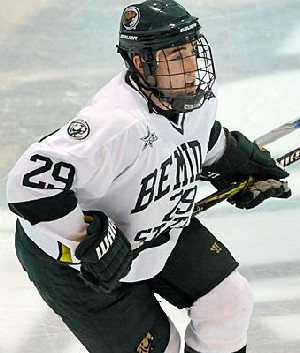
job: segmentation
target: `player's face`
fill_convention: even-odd
[[[166,96],[173,97],[195,93],[199,83],[196,51],[197,49],[196,42],[193,42],[182,45],[161,50],[157,54],[157,61],[158,65],[156,73],[157,73],[157,89],[166,95]]]

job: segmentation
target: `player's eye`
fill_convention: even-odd
[[[169,54],[168,60],[170,61],[174,61],[179,60],[183,58],[183,56],[181,52],[182,51],[179,51],[175,52],[170,55]]]

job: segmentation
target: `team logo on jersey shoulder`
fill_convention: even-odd
[[[150,130],[148,126],[147,127],[147,135],[141,138],[140,141],[141,139],[144,143],[144,145],[142,149],[143,150],[149,146],[152,148],[153,148],[153,146],[154,142],[158,140],[158,136],[156,136],[155,132],[151,131]]]
[[[72,121],[69,126],[67,131],[68,131],[69,136],[77,140],[82,140],[86,138],[89,134],[90,132],[90,128],[87,122],[81,119],[77,119],[73,121]]]

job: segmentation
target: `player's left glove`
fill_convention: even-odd
[[[250,175],[253,181],[251,187],[241,191],[227,200],[239,208],[248,209],[255,207],[265,200],[271,197],[283,198],[287,198],[291,196],[291,192],[286,181],[280,180],[285,178],[289,175],[271,156],[268,150],[262,149],[256,144],[248,140],[244,135],[237,131],[228,132],[226,129],[227,145],[226,150],[222,158],[217,162],[210,166],[204,167],[202,171],[202,178],[208,180],[219,190],[225,189],[235,182],[239,182],[249,178]]]
[[[131,266],[132,258],[131,246],[128,240],[122,232],[116,226],[114,222],[103,213],[98,211],[84,212],[85,216],[85,221],[89,224],[87,228],[87,236],[78,246],[75,252],[75,256],[81,261],[81,268],[80,275],[87,284],[94,289],[103,293],[109,293],[117,289],[122,284],[118,281],[128,274]]]

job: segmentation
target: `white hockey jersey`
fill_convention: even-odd
[[[209,99],[202,108],[189,113],[180,114],[177,124],[157,113],[150,113],[145,98],[136,90],[125,82],[126,70],[117,76],[96,94],[91,103],[81,111],[75,119],[41,141],[30,146],[20,158],[9,174],[7,185],[7,197],[10,207],[19,217],[21,223],[29,237],[42,249],[52,257],[57,258],[61,256],[62,244],[74,253],[80,239],[79,234],[85,227],[82,210],[99,210],[111,217],[128,238],[134,248],[141,246],[145,247],[134,261],[130,273],[122,280],[128,282],[141,280],[153,277],[162,269],[180,234],[183,227],[189,224],[202,166],[211,164],[223,154],[225,135],[221,128],[208,149],[211,132],[215,123],[216,105],[216,97]],[[159,236],[165,229],[170,229],[170,240],[160,245]]]

